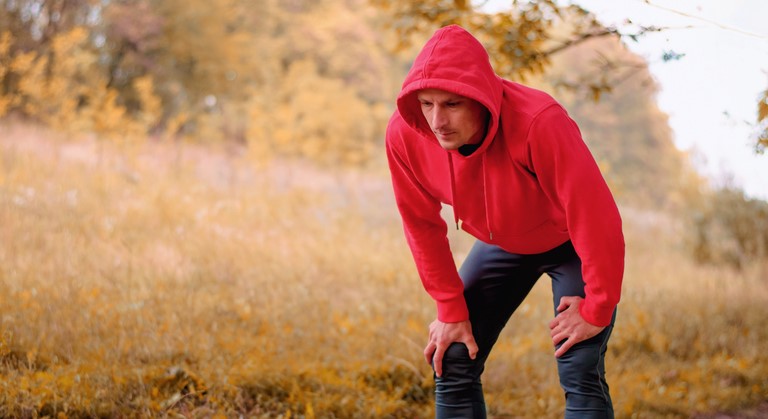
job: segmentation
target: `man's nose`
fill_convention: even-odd
[[[431,126],[433,130],[438,130],[446,125],[447,120],[445,110],[441,109],[439,106],[435,106],[432,113],[431,118]]]

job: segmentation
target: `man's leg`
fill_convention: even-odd
[[[459,272],[465,287],[465,298],[467,302],[474,336],[479,349],[475,360],[470,359],[465,344],[453,343],[444,354],[442,377],[436,377],[436,418],[486,418],[486,413],[480,377],[484,369],[485,362],[500,333],[512,314],[528,294],[541,274],[535,265],[530,264],[531,256],[510,254],[495,246],[477,240]]]
[[[557,359],[560,382],[566,396],[566,418],[614,418],[613,409],[608,385],[605,378],[605,356],[616,313],[615,311],[610,325],[597,335],[575,345],[566,353]],[[580,259],[569,242],[545,254],[550,261],[545,270],[552,279],[553,300],[555,311],[563,295],[585,297]]]

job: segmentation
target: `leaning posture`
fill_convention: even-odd
[[[437,319],[429,326],[429,338],[423,354],[435,370],[437,418],[484,418],[486,414],[481,383],[485,362],[503,327],[542,274],[548,274],[552,283],[554,315],[549,325],[561,385],[566,397],[566,418],[613,418],[613,411],[605,374],[605,355],[620,296],[624,265],[624,242],[619,212],[610,191],[576,125],[563,107],[548,94],[496,76],[483,45],[463,28],[453,25],[438,30],[421,50],[405,80],[387,129],[386,148],[396,201],[403,222],[405,235],[424,287],[437,304]],[[458,271],[447,239],[447,226],[440,214],[442,204],[452,205],[456,226],[478,239]]]

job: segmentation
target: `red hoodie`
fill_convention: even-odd
[[[545,252],[571,240],[581,260],[586,297],[580,309],[583,319],[597,326],[607,326],[620,297],[624,263],[624,243],[619,212],[608,188],[576,125],[562,106],[546,93],[502,79],[494,73],[485,49],[474,37],[455,24],[438,30],[420,52],[405,80],[397,101],[397,109],[387,127],[386,147],[396,201],[403,221],[405,234],[425,289],[437,303],[438,319],[444,322],[457,322],[469,319],[462,284],[448,243],[446,222],[440,217],[441,203],[452,205],[457,226],[482,241],[499,246],[510,253],[533,254]],[[487,134],[479,148],[468,156],[441,147],[423,115],[416,92],[428,88],[440,89],[471,98],[483,104],[490,112]]]

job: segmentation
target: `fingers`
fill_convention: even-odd
[[[463,343],[467,348],[469,357],[474,360],[479,350],[472,334],[471,325],[468,320],[454,323],[444,323],[436,320],[430,325],[429,342],[424,350],[425,360],[432,365],[436,375],[441,378],[443,372],[442,363],[447,348],[454,342]]]
[[[569,307],[570,306],[563,301],[566,297],[564,297],[562,298],[560,303],[556,309],[557,312],[559,313],[563,311]]]
[[[558,313],[563,311],[573,304],[573,300],[579,297],[567,296],[563,296],[565,297],[561,297],[560,302],[556,310]]]
[[[431,340],[425,348],[423,353],[425,358],[426,363],[431,365],[432,363],[433,355],[435,351],[436,347],[435,343]]]
[[[550,324],[550,335],[552,339],[553,345],[556,345],[561,342],[565,339],[569,338],[572,332],[564,326],[567,326],[559,322],[552,321]]]
[[[473,337],[470,337],[465,343],[466,346],[468,350],[470,358],[474,360],[476,357],[479,350],[479,349]]]
[[[442,377],[442,362],[444,354],[446,350],[446,346],[438,345],[435,350],[433,358],[433,366],[435,370],[437,377]]]
[[[550,321],[549,326],[550,330],[554,330],[559,324],[560,323],[560,319],[557,317],[554,318],[554,319]]]
[[[553,333],[551,337],[552,337],[552,342],[555,346],[561,342],[566,339],[573,340],[568,334],[561,332],[557,333]]]
[[[558,358],[565,354],[572,346],[576,343],[574,339],[569,338],[559,347],[555,353],[555,357]]]
[[[602,331],[606,327],[592,325],[585,320],[581,315],[579,311],[580,305],[584,299],[578,296],[567,296],[561,298],[559,306],[557,308],[558,313],[554,319],[550,321],[550,333],[555,346],[562,342],[561,346],[556,351],[555,356],[559,358],[572,348],[575,345],[585,340],[592,338]]]

